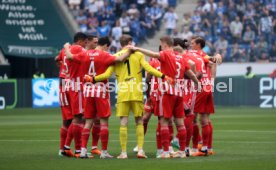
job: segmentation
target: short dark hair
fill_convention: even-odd
[[[183,40],[179,38],[175,38],[173,39],[174,45],[175,46],[179,46],[184,49],[187,49],[189,45],[188,42],[188,40],[186,39]]]
[[[95,38],[99,38],[97,36],[93,35],[87,35],[87,37],[89,41],[94,39]]]
[[[74,41],[73,39],[74,43],[75,43],[81,40],[83,40],[87,39],[87,35],[86,34],[81,32],[77,32],[74,36]]]
[[[109,47],[111,43],[109,37],[106,36],[104,37],[99,38],[98,43],[98,45],[102,46],[107,45],[107,47]]]
[[[165,42],[168,46],[172,47],[174,44],[173,39],[172,38],[168,36],[163,36],[165,37],[161,37],[160,40],[161,42]]]
[[[204,48],[205,47],[205,43],[206,43],[204,38],[200,36],[196,36],[192,37],[192,39],[193,41],[194,39],[196,44],[200,44],[201,48]]]
[[[133,40],[131,36],[126,34],[123,34],[120,39],[120,43],[122,47],[123,47],[129,44],[129,42],[132,42]]]

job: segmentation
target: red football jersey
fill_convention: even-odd
[[[111,55],[107,52],[98,50],[89,50],[87,51],[82,53],[77,56],[84,59],[82,68],[83,70],[83,74],[87,74],[95,77],[96,76],[101,74],[105,72],[108,67],[115,62],[116,57]],[[94,84],[87,84],[84,88],[84,96],[87,97],[109,98],[109,93],[107,92],[108,88],[107,86],[108,80],[105,80],[105,81]]]
[[[184,75],[186,70],[190,68],[188,64],[183,58],[183,56],[175,54],[174,51],[170,50],[165,50],[167,51],[161,51],[160,54],[161,72],[170,77],[175,79],[176,81],[176,85],[174,86],[170,85],[167,83],[161,83],[164,85],[161,90],[161,92],[166,93],[171,95],[180,96],[182,97],[183,95],[183,89]]]
[[[158,78],[159,77],[152,76],[151,80],[150,93],[150,97],[156,99],[154,100],[158,101],[160,96],[159,92],[161,92],[158,89],[159,83],[162,82],[162,79]],[[149,64],[154,68],[159,71],[160,71],[161,67],[160,66],[160,61],[157,59],[151,58]]]
[[[84,75],[82,69],[84,58],[80,55],[75,56],[72,60],[66,59],[65,62],[67,65],[69,69],[69,76],[71,84],[72,91],[77,91],[75,92],[82,90],[82,84]],[[72,54],[76,54],[84,52],[85,50],[84,48],[78,45],[73,45],[71,46],[70,47],[70,51]]]
[[[201,73],[202,73],[202,78],[200,80],[201,85],[206,86],[208,88],[212,85],[211,78],[211,74],[210,70],[208,66],[209,60],[206,54],[202,51],[190,50],[188,53],[190,58],[196,63],[196,70]]]
[[[59,78],[60,78],[64,79],[69,78],[69,69],[67,64],[65,60],[66,60],[65,52],[64,47],[60,52],[57,59],[60,63],[59,74]]]

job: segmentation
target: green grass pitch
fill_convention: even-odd
[[[52,170],[59,169],[85,169],[102,170],[106,169],[113,170],[130,170],[134,169],[145,170],[163,170],[161,169],[170,170],[192,170],[196,169],[209,170],[235,170],[239,169],[254,170],[271,170],[276,169],[276,114],[275,109],[270,110],[254,108],[217,108],[216,113],[212,118],[214,126],[214,147],[216,155],[205,157],[198,157],[183,159],[175,159],[161,160],[155,158],[155,136],[156,118],[152,118],[149,125],[148,132],[145,138],[145,150],[150,159],[138,160],[132,150],[136,143],[135,140],[134,121],[132,117],[130,120],[128,134],[128,160],[119,160],[115,159],[107,160],[102,160],[97,157],[93,159],[87,160],[68,158],[58,156],[59,142],[59,129],[61,122],[60,109],[26,109],[4,110],[0,110],[0,170],[18,169],[22,170],[39,169],[48,169]],[[119,120],[113,114],[110,121],[110,135],[109,150],[112,155],[117,156],[120,151],[118,129],[119,131]],[[90,139],[89,144],[92,144]]]

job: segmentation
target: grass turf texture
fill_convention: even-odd
[[[0,111],[0,170],[17,169],[23,170],[38,169],[100,169],[123,170],[140,169],[138,170],[172,169],[176,170],[181,169],[191,170],[196,169],[208,169],[212,170],[216,168],[226,170],[248,169],[252,170],[269,169],[275,169],[276,165],[276,114],[275,109],[268,110],[255,108],[218,108],[212,117],[214,128],[214,147],[217,155],[205,157],[196,157],[184,159],[175,159],[161,160],[155,158],[156,147],[155,146],[155,136],[156,118],[152,118],[149,124],[148,132],[145,138],[145,144],[144,148],[149,158],[145,160],[138,160],[132,150],[136,143],[136,138],[133,118],[131,116],[128,132],[128,160],[119,160],[115,159],[107,160],[102,160],[97,156],[93,159],[86,160],[61,157],[58,156],[59,142],[59,129],[61,122],[60,109],[26,109],[4,110]],[[119,137],[118,133],[119,129],[119,120],[113,114],[110,121],[110,133],[109,152],[116,157],[120,152]],[[89,149],[90,151],[91,137],[89,143]]]

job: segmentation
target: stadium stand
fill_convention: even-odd
[[[181,28],[176,27],[172,30],[166,30],[167,34],[176,37],[189,39],[194,35],[200,35],[206,37],[207,44],[204,50],[209,54],[219,53],[223,54],[225,62],[276,62],[276,56],[275,52],[276,48],[276,32],[275,28],[276,22],[276,0],[198,0],[197,5],[193,13],[184,13],[183,18],[178,20],[181,22]],[[166,16],[166,12],[170,12],[169,7],[176,7],[177,0],[159,0],[155,1],[135,0],[111,0],[107,1],[101,0],[65,0],[77,23],[81,31],[100,36],[110,35],[112,39],[112,52],[116,52],[120,47],[118,40],[122,33],[127,33],[133,36],[135,42],[139,44],[154,36],[155,31],[160,29],[163,17]],[[165,29],[167,27],[165,22]]]
[[[218,52],[224,55],[224,60],[230,62],[275,62],[276,37],[275,33],[276,33],[275,27],[276,23],[276,0],[199,0],[195,9],[194,10],[193,14],[188,13],[184,13],[182,21],[182,25],[180,31],[176,30],[175,32],[181,32],[175,36],[182,38],[188,38],[194,35],[200,35],[205,37],[208,41],[205,49],[207,53],[212,54]]]
[[[160,29],[161,25],[162,18],[166,10],[170,7],[176,7],[176,0],[161,0],[155,1],[137,0],[111,0],[107,1],[101,0],[65,0],[65,2],[68,6],[80,28],[81,32],[86,32],[90,34],[99,36],[100,37],[109,35],[112,40],[111,52],[116,52],[120,47],[118,40],[123,33],[129,34],[133,37],[136,44],[140,44],[148,38],[153,37],[156,31]]]

